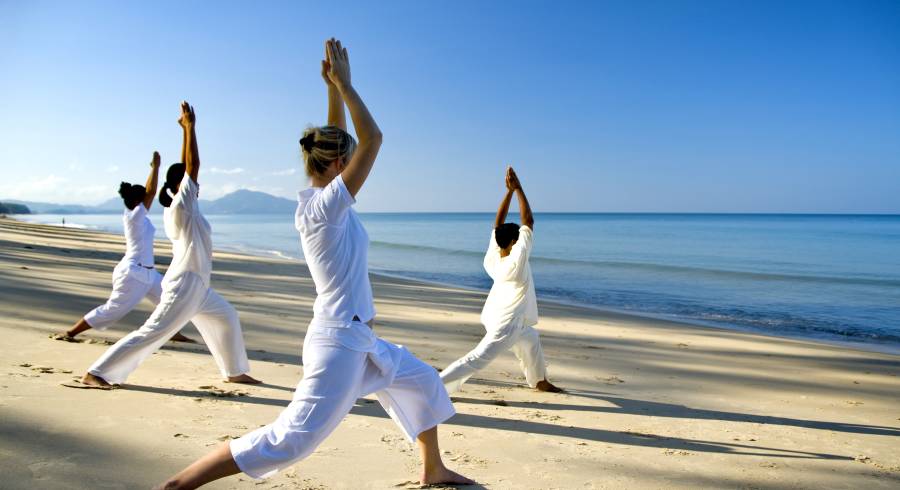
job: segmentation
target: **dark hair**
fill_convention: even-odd
[[[135,185],[125,182],[120,182],[119,195],[121,196],[126,207],[130,210],[143,201],[146,195],[146,190],[144,186],[140,185]]]
[[[515,223],[504,223],[495,229],[495,239],[498,245],[502,249],[507,248],[510,244],[518,239],[519,235],[519,225]]]
[[[178,192],[179,185],[184,177],[186,167],[184,163],[173,163],[168,169],[166,175],[166,180],[161,187],[158,199],[161,205],[165,207],[169,207],[172,201],[172,197],[168,194],[167,190],[170,190],[174,194]]]

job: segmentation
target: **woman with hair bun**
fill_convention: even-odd
[[[229,382],[254,384],[260,382],[249,376],[249,365],[237,312],[230,304],[210,287],[212,260],[211,227],[199,210],[198,197],[199,154],[196,139],[194,109],[182,101],[182,112],[179,122],[183,130],[182,163],[173,164],[167,171],[167,178],[159,195],[159,201],[165,207],[164,216],[165,230],[173,245],[173,258],[162,281],[162,291],[160,303],[142,327],[130,333],[108,349],[89,369],[81,381],[84,387],[107,389],[124,382],[128,376],[139,364],[162,346],[170,336],[190,321],[196,326],[210,350],[223,377]]]
[[[420,481],[424,484],[467,485],[475,482],[445,467],[440,455],[437,426],[456,413],[436,370],[418,359],[405,348],[378,337],[373,329],[375,313],[367,263],[368,235],[352,207],[375,162],[381,143],[382,133],[350,81],[350,68],[347,51],[336,39],[326,41],[326,59],[322,61],[322,74],[328,89],[328,126],[307,129],[300,143],[312,187],[299,193],[295,221],[305,258],[317,290],[313,317],[303,344],[303,376],[290,403],[273,422],[232,441],[224,443],[158,487],[167,490],[196,488],[209,482],[241,472],[253,478],[266,478],[313,453],[350,411],[358,397],[373,393],[409,441],[419,443],[423,466]],[[347,104],[360,143],[347,133],[344,108]],[[348,465],[360,471],[358,487],[368,486],[362,461],[347,461]]]
[[[151,171],[144,186],[121,182],[119,192],[126,209],[123,214],[123,228],[126,241],[126,253],[114,269],[112,277],[113,290],[107,302],[91,311],[63,333],[54,335],[56,339],[70,341],[80,333],[90,329],[105,330],[132,311],[143,298],[147,299],[155,306],[159,303],[161,295],[161,283],[163,276],[154,268],[154,238],[155,228],[147,216],[154,200],[157,187],[160,156],[158,152],[154,152],[150,165]],[[174,341],[195,342],[178,332],[170,339]]]

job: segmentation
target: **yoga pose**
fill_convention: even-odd
[[[113,290],[107,302],[91,311],[63,333],[54,335],[56,339],[69,341],[79,334],[90,329],[105,330],[122,318],[135,308],[142,298],[147,298],[155,307],[159,303],[162,291],[161,287],[162,275],[155,270],[153,244],[155,229],[147,215],[155,197],[160,163],[160,154],[154,151],[150,165],[151,171],[144,186],[121,182],[119,192],[126,208],[123,214],[124,233],[126,241],[126,253],[114,269],[112,279]],[[178,332],[169,340],[187,342],[195,342]]]
[[[501,353],[511,349],[519,360],[528,385],[541,391],[558,392],[563,391],[546,380],[546,367],[538,332],[533,327],[538,321],[537,303],[529,261],[532,245],[534,220],[528,201],[513,169],[508,167],[506,177],[507,190],[498,210],[484,262],[485,269],[494,282],[482,311],[481,320],[486,330],[486,335],[474,349],[442,371],[440,375],[448,392],[453,393],[477,371],[484,368]],[[523,226],[505,222],[513,194],[517,194]]]
[[[191,320],[196,326],[213,356],[223,377],[229,382],[259,383],[248,375],[249,365],[237,312],[230,304],[210,287],[212,260],[211,227],[199,210],[197,181],[200,163],[195,131],[195,114],[192,107],[183,101],[179,122],[183,130],[182,163],[173,164],[168,169],[165,183],[159,194],[159,201],[165,207],[164,216],[165,230],[173,245],[173,259],[163,279],[161,301],[143,326],[124,337],[106,351],[90,368],[81,380],[84,386],[108,389],[112,385],[123,383],[127,377],[140,363],[163,345],[170,336]]]
[[[444,467],[438,445],[437,425],[452,416],[455,410],[435,370],[421,361],[404,348],[381,339],[372,330],[375,313],[367,263],[368,236],[352,206],[375,161],[381,142],[381,132],[350,81],[350,67],[346,49],[333,39],[326,42],[326,59],[322,63],[322,73],[328,88],[328,126],[307,129],[300,143],[312,187],[299,193],[295,221],[306,261],[317,289],[313,318],[303,343],[303,378],[297,387],[292,401],[274,422],[219,447],[175,475],[160,488],[190,489],[241,471],[254,478],[264,478],[310,455],[347,415],[358,397],[373,393],[410,441],[418,440],[423,459],[422,483],[470,484],[474,482]],[[358,145],[346,131],[344,103],[349,109],[359,140]]]

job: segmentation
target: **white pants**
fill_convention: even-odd
[[[159,304],[143,326],[125,336],[107,350],[89,369],[90,373],[114,384],[123,383],[131,372],[150,355],[157,350],[188,322],[192,321],[209,348],[223,377],[235,376],[249,372],[249,365],[237,312],[227,301],[204,283],[200,277],[192,273],[187,273],[167,284]]]
[[[314,320],[307,333],[303,348],[303,377],[297,386],[292,402],[285,408],[274,422],[230,442],[231,453],[240,470],[254,478],[264,478],[310,455],[350,411],[358,397],[375,392],[382,406],[411,442],[422,432],[436,426],[454,415],[455,410],[435,370],[415,357],[405,348],[379,339],[366,324],[354,322],[348,328],[332,328],[316,325]]]
[[[546,378],[546,367],[539,336],[537,330],[530,326],[525,327],[520,320],[495,329],[489,327],[486,334],[476,347],[466,355],[455,361],[441,372],[440,376],[448,392],[452,393],[456,391],[476,372],[484,368],[503,352],[511,349],[520,362],[520,366],[530,387],[535,388],[538,382]]]
[[[113,271],[112,280],[113,290],[107,302],[86,314],[83,319],[94,329],[104,330],[120,320],[137,306],[143,298],[148,299],[155,307],[160,301],[162,275],[154,269],[148,269],[132,262],[120,262]]]

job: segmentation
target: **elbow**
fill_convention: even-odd
[[[372,124],[372,127],[365,131],[358,132],[359,140],[359,145],[377,149],[380,148],[383,139],[383,134],[376,124]]]
[[[380,148],[383,141],[383,135],[381,131],[376,128],[372,133],[368,139],[369,144],[376,148]]]

